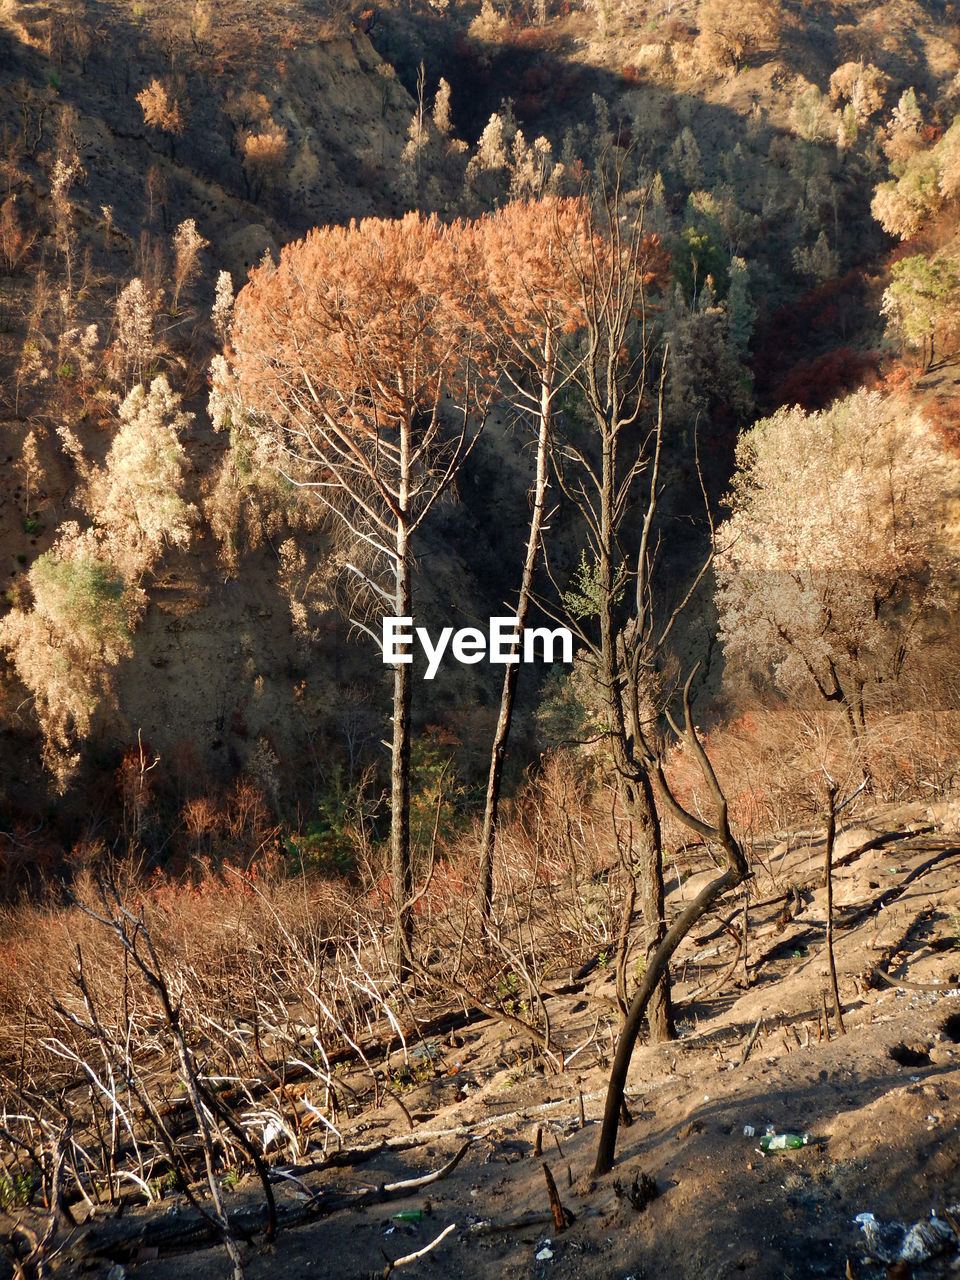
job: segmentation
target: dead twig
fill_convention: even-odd
[[[738,1066],[742,1067],[746,1062],[760,1031],[763,1021],[762,1015],[754,1025],[745,1043]]]
[[[451,1223],[432,1241],[417,1251],[388,1262],[388,1264],[383,1273],[384,1280],[388,1277],[392,1270],[420,1259],[437,1247],[448,1235],[456,1229],[456,1223]]]
[[[404,1180],[383,1185],[383,1191],[389,1194],[419,1188],[441,1180],[454,1170],[463,1158],[472,1143],[472,1139],[468,1139],[448,1162],[439,1169],[431,1173],[417,1178]]]

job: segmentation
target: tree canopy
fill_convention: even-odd
[[[916,625],[921,609],[939,604],[954,557],[944,534],[948,500],[958,494],[958,469],[942,454],[928,428],[905,417],[877,393],[859,392],[826,410],[810,414],[788,407],[757,423],[740,438],[728,518],[717,532],[722,549],[716,564],[720,634],[727,660],[738,659],[754,671],[769,672],[784,690],[812,682],[824,697],[843,703],[855,732],[863,726],[865,688],[895,675],[919,637]]]
[[[434,218],[412,213],[400,220],[372,219],[316,229],[283,249],[278,265],[261,265],[238,296],[231,336],[231,367],[240,401],[266,424],[259,440],[293,479],[307,482],[324,503],[342,512],[341,494],[352,493],[350,522],[355,532],[376,551],[390,557],[392,531],[398,514],[415,525],[440,489],[435,464],[443,442],[441,408],[447,398],[461,406],[469,402],[477,367],[469,357],[480,336],[469,306],[472,280],[460,255],[459,227],[445,228]],[[401,457],[401,428],[413,428],[406,464]],[[398,472],[408,464],[410,490],[401,498]]]

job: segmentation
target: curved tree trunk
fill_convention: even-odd
[[[594,1173],[603,1175],[612,1167],[627,1074],[635,1045],[652,996],[676,949],[692,928],[722,896],[747,878],[749,870],[742,848],[729,827],[726,799],[713,769],[693,726],[688,693],[696,668],[687,681],[683,694],[685,722],[681,735],[693,753],[717,807],[716,823],[711,825],[685,810],[676,800],[666,780],[659,760],[651,761],[651,771],[656,780],[658,794],[667,810],[687,828],[696,832],[705,840],[716,841],[724,849],[726,870],[706,886],[672,923],[653,955],[635,994],[620,1034],[609,1081]]]
[[[720,877],[708,884],[698,897],[685,909],[666,933],[650,962],[633,1000],[619,1038],[609,1081],[594,1173],[599,1177],[612,1169],[621,1108],[629,1065],[650,1000],[676,949],[695,923],[707,913],[715,902],[744,879],[747,867],[743,864],[730,866]]]

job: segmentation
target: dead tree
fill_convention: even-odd
[[[616,180],[602,188],[598,210],[591,215],[591,235],[569,247],[571,266],[579,282],[583,320],[582,347],[564,357],[589,411],[586,431],[577,432],[575,423],[553,446],[553,464],[559,487],[581,516],[588,544],[574,588],[562,594],[567,622],[580,638],[602,701],[605,735],[622,811],[631,831],[630,863],[638,883],[648,961],[665,934],[660,824],[648,767],[646,743],[656,720],[655,688],[658,657],[680,610],[694,589],[666,621],[658,620],[653,591],[657,507],[662,485],[660,470],[667,352],[661,358],[655,422],[648,427],[651,351],[648,333],[648,298],[666,284],[668,256],[658,237],[644,232],[643,214],[626,219]],[[665,971],[646,1012],[654,1040],[674,1036],[668,977]],[[639,528],[639,542],[627,544],[627,519]]]
[[[710,824],[686,811],[675,798],[664,774],[661,757],[650,754],[645,757],[645,766],[656,787],[657,797],[667,811],[706,841],[720,848],[726,864],[724,871],[707,885],[673,922],[648,962],[642,981],[634,995],[619,1038],[609,1080],[594,1172],[600,1177],[612,1168],[628,1069],[649,1003],[678,946],[697,922],[728,892],[744,881],[750,872],[742,848],[730,829],[726,799],[694,726],[690,706],[690,689],[697,667],[688,679],[683,692],[684,721],[682,731],[671,721],[672,726],[694,755],[716,807],[715,822]]]
[[[380,645],[382,637],[367,625],[370,613],[412,619],[413,538],[442,494],[447,490],[475,441],[476,337],[474,286],[461,254],[460,227],[442,228],[435,218],[411,214],[398,221],[371,219],[345,227],[321,227],[283,250],[279,265],[258,268],[238,296],[230,338],[231,368],[219,367],[226,396],[241,409],[265,456],[291,483],[307,487],[345,529],[356,551],[350,566],[364,602],[351,613],[351,621]],[[393,667],[393,725],[391,749],[391,862],[393,883],[395,960],[401,976],[406,972],[413,935],[410,806],[412,655],[402,644]]]
[[[556,395],[569,375],[557,364],[560,337],[582,323],[579,280],[571,265],[570,247],[587,233],[586,209],[580,200],[546,200],[514,203],[473,226],[482,260],[484,282],[490,296],[494,330],[499,336],[498,376],[515,411],[535,423],[536,445],[529,526],[516,607],[516,645],[504,671],[498,717],[491,749],[480,846],[478,904],[483,923],[489,920],[493,889],[494,853],[502,780],[519,672],[519,648],[530,611],[540,551],[549,481],[549,453]]]

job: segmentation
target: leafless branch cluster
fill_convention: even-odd
[[[547,1010],[551,986],[571,975],[588,956],[613,947],[621,882],[610,871],[609,817],[586,804],[584,783],[547,764],[540,786],[528,788],[516,819],[502,831],[494,912],[486,917],[463,877],[477,874],[453,847],[441,854],[437,837],[413,902],[423,925],[414,983],[400,984],[389,944],[390,904],[379,895],[372,861],[360,886],[345,887],[305,875],[295,880],[227,867],[175,885],[125,872],[80,874],[70,903],[7,913],[0,982],[0,1076],[5,1104],[0,1120],[0,1193],[8,1204],[42,1199],[55,1216],[73,1215],[76,1207],[157,1201],[176,1188],[195,1198],[198,1182],[209,1189],[201,1199],[239,1274],[223,1193],[244,1172],[259,1176],[271,1201],[269,1164],[321,1159],[340,1148],[344,1128],[362,1109],[402,1101],[389,1084],[391,1054],[410,1062],[431,1018],[479,1009],[527,1036],[547,1068],[560,1071],[582,1047],[555,1033]]]

